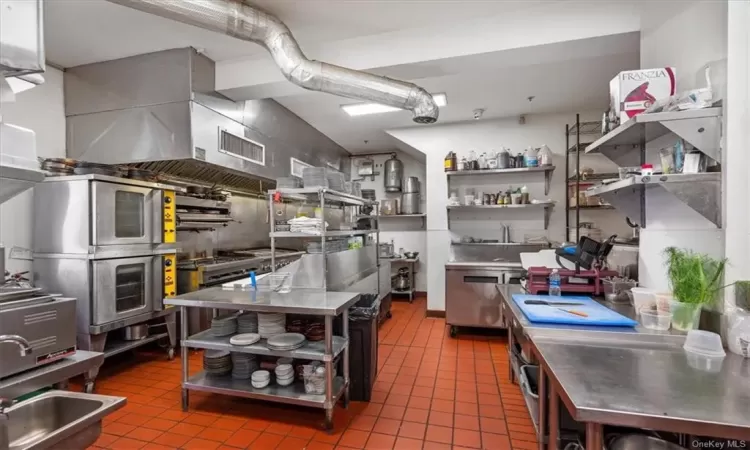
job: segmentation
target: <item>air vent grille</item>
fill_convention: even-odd
[[[236,135],[224,129],[220,129],[220,136],[219,151],[261,165],[265,165],[265,146],[261,144],[241,136]]]
[[[308,164],[298,159],[294,158],[290,158],[290,165],[291,163],[290,171],[292,175],[299,178],[303,178],[303,171],[305,168],[314,167],[310,164]]]

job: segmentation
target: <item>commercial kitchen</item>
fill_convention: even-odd
[[[741,449],[750,447],[750,52],[750,0],[594,1],[172,0],[1,0],[0,10],[0,274],[0,449],[461,449],[632,450]]]

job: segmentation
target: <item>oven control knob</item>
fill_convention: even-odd
[[[166,204],[170,204],[172,202],[172,198],[170,197],[166,197],[165,196],[164,201]]]
[[[172,266],[172,260],[170,259],[166,259],[164,263],[166,267],[168,267]]]

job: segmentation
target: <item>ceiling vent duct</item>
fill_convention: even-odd
[[[152,14],[203,28],[262,45],[268,50],[287,79],[305,89],[330,93],[335,95],[378,103],[412,111],[414,115],[413,120],[418,123],[435,123],[439,114],[439,108],[430,94],[424,89],[414,84],[307,59],[287,26],[276,17],[259,9],[236,0],[108,0],[114,3]]]

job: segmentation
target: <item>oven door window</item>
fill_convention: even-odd
[[[120,313],[144,307],[146,303],[146,268],[145,264],[131,264],[116,266],[115,273],[116,288],[115,297],[115,308],[117,313]]]
[[[144,236],[144,209],[145,197],[142,193],[123,191],[117,190],[115,194],[115,237],[120,238],[138,238]]]

